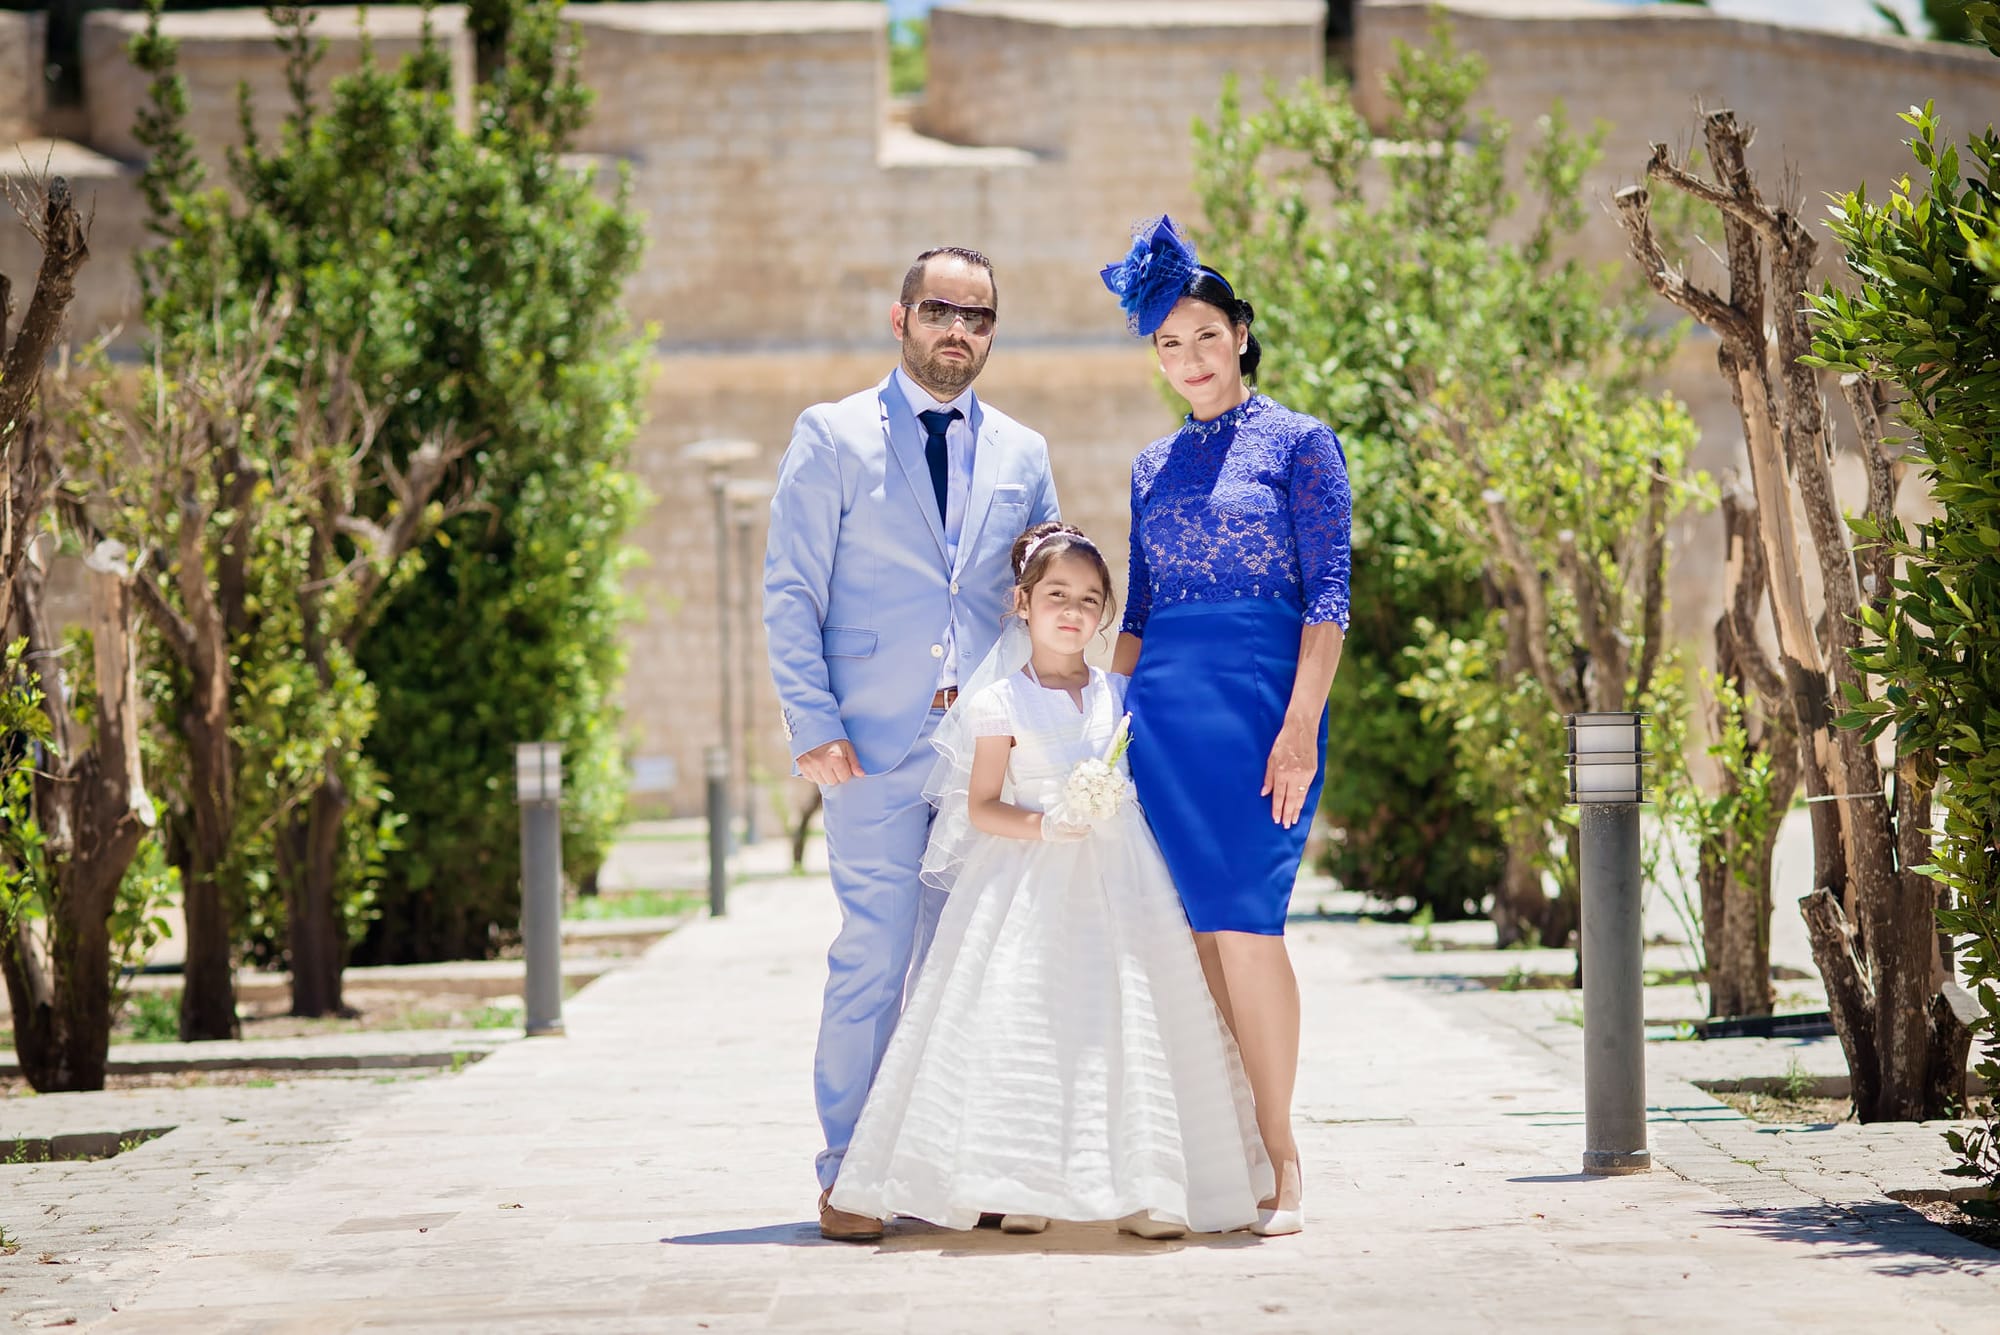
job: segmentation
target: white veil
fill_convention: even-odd
[[[1031,643],[1025,622],[1018,615],[1008,614],[996,645],[968,678],[962,680],[959,695],[935,731],[931,740],[939,755],[925,783],[923,794],[937,809],[921,865],[920,878],[926,886],[947,892],[953,887],[976,832],[969,819],[969,781],[977,739],[972,736],[968,705],[982,689],[1021,670],[1031,658]]]

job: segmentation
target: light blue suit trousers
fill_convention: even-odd
[[[943,895],[924,889],[917,876],[933,812],[921,792],[936,755],[928,743],[939,717],[931,709],[948,629],[963,672],[970,673],[994,644],[1012,588],[1011,547],[1023,529],[1058,515],[1044,438],[975,399],[969,416],[975,442],[967,504],[955,561],[950,559],[918,424],[891,376],[870,390],[802,413],[779,470],[765,564],[764,618],[784,725],[795,757],[833,740],[848,739],[866,775],[823,791],[829,858],[843,924],[831,948],[815,1068],[815,1096],[826,1145],[815,1164],[821,1185],[831,1187],[943,903]]]

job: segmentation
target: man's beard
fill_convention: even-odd
[[[983,368],[986,355],[965,344],[940,343],[927,352],[918,351],[906,343],[907,368],[914,379],[945,401],[954,398],[974,381]],[[963,361],[954,361],[940,355],[946,346],[956,347],[966,355]]]

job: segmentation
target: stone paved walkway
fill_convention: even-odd
[[[1292,936],[1305,990],[1307,1042],[1298,1102],[1311,1228],[1301,1237],[1260,1242],[1245,1235],[1148,1245],[1101,1226],[1062,1226],[1028,1239],[899,1225],[880,1247],[822,1243],[811,1223],[815,1134],[807,1076],[822,957],[836,917],[823,879],[769,879],[736,890],[729,919],[691,925],[567,1004],[568,1038],[514,1042],[457,1074],[41,1099],[0,1103],[0,1136],[25,1115],[48,1131],[175,1121],[180,1129],[102,1163],[0,1166],[0,1222],[21,1248],[0,1261],[0,1310],[28,1329],[70,1320],[101,1331],[912,1331],[1647,1331],[1665,1329],[1988,1332],[2000,1307],[2000,1257],[1933,1227],[1879,1196],[1877,1179],[1925,1172],[1922,1148],[1879,1156],[1868,1141],[1923,1147],[1930,1131],[1773,1132],[1742,1121],[1656,1062],[1656,1172],[1632,1179],[1584,1179],[1574,1029],[1552,1013],[1547,995],[1450,992],[1399,975],[1399,929],[1303,919]]]

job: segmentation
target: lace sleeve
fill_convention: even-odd
[[[1332,430],[1315,421],[1295,442],[1290,465],[1289,494],[1306,624],[1335,622],[1344,629],[1348,626],[1351,565],[1351,495],[1344,452]]]
[[[922,883],[949,892],[971,846],[986,836],[972,827],[969,817],[969,781],[979,736],[1013,735],[1015,726],[1008,679],[1030,660],[1031,644],[1023,621],[1009,616],[993,649],[965,681],[965,689],[935,729],[931,742],[938,754],[924,785],[924,796],[937,810],[919,870]]]
[[[1000,681],[987,686],[965,701],[965,721],[966,735],[973,739],[994,736],[1013,736],[1014,724],[1008,701],[1008,682]]]
[[[1134,465],[1130,505],[1129,569],[1126,607],[1121,625],[1121,632],[1142,638],[1151,609],[1152,588],[1143,539],[1138,467]]]

